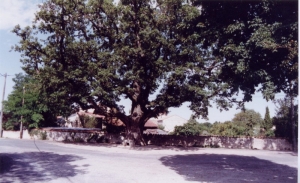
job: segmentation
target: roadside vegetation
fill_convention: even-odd
[[[14,84],[12,93],[8,94],[8,99],[4,103],[4,116],[6,116],[3,121],[3,130],[20,130],[20,125],[22,119],[23,122],[23,126],[28,129],[42,127],[51,126],[55,126],[56,116],[59,112],[57,108],[45,102],[45,93],[41,93],[40,84],[32,76],[19,73],[13,78]]]
[[[258,112],[251,110],[246,109],[236,114],[234,118],[230,121],[209,123],[209,122],[202,123],[198,121],[191,116],[187,123],[182,126],[176,126],[173,135],[193,136],[194,135],[214,135],[221,136],[238,137],[242,136],[259,137],[277,137],[286,138],[292,142],[292,128],[290,110],[290,102],[288,98],[276,100],[277,107],[276,111],[276,115],[271,119],[270,116],[268,107],[266,107],[265,115],[264,120]],[[295,120],[296,134],[298,134],[298,122],[299,121]],[[298,109],[298,105],[294,105],[294,110],[297,111]],[[298,112],[295,112],[294,118],[297,119]]]

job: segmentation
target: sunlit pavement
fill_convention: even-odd
[[[288,151],[270,151],[235,149],[207,148],[191,148],[159,147],[153,146],[130,148],[119,145],[95,144],[67,144],[47,141],[25,140],[1,138],[0,141],[0,182],[86,182],[129,183],[136,182],[140,183],[195,182],[220,182],[224,183],[235,182],[297,182],[298,155]]]

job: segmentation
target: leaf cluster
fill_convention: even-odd
[[[199,17],[204,19],[207,30],[211,31],[207,36],[206,40],[211,42],[214,41],[215,46],[213,50],[213,55],[225,60],[220,78],[229,82],[232,87],[230,91],[241,90],[245,93],[243,101],[249,101],[253,98],[250,96],[256,92],[256,88],[263,93],[264,97],[268,100],[274,98],[275,93],[282,91],[289,94],[298,95],[298,88],[298,32],[297,28],[298,24],[298,1],[242,1],[238,3],[234,1],[221,2],[213,1],[209,1],[201,3],[208,5],[203,7],[205,16]],[[205,42],[208,46],[209,42]]]
[[[50,125],[55,122],[56,118],[54,111],[50,109],[47,105],[43,100],[44,95],[39,91],[39,84],[35,81],[33,77],[19,73],[12,79],[15,83],[12,93],[8,97],[7,101],[4,101],[4,112],[8,117],[4,124],[4,129],[11,130],[15,130],[19,129],[19,125],[21,121],[22,116],[23,126],[30,128],[36,128]]]
[[[298,135],[298,103],[294,104],[294,116],[291,116],[291,98],[289,97],[285,97],[284,99],[280,99],[276,100],[276,105],[277,103],[276,110],[276,114],[273,118],[272,121],[276,128],[275,131],[275,136],[278,137],[289,138],[287,139],[292,140],[292,121],[291,117],[295,118],[294,119],[293,122],[294,120],[296,139]]]
[[[232,121],[228,121],[220,123],[221,122],[216,122],[212,124],[208,122],[204,123],[200,123],[195,120],[192,116],[187,123],[181,126],[176,126],[173,134],[178,135],[182,135],[186,136],[193,135],[210,135],[227,136],[231,137],[244,136],[261,136],[260,126],[261,126],[263,121],[259,113],[258,113],[253,110],[246,110],[240,112],[236,114]]]
[[[175,126],[174,132],[172,132],[172,134],[177,135],[190,136],[207,135],[209,134],[211,126],[213,126],[208,122],[204,123],[200,123],[193,118],[193,116],[191,116],[187,123],[182,126]]]
[[[143,113],[141,120],[144,124],[149,118],[157,116],[171,107],[178,107],[185,102],[190,102],[190,109],[194,111],[195,116],[207,117],[211,101],[215,102],[220,109],[227,109],[238,102],[234,96],[243,90],[244,99],[237,104],[252,100],[251,96],[259,85],[266,99],[273,99],[276,92],[282,91],[297,94],[298,88],[297,15],[298,11],[296,1],[246,1],[241,3],[236,1],[194,1],[188,4],[183,4],[181,0],[150,1],[132,0],[122,0],[116,5],[112,1],[78,0],[49,0],[41,4],[33,25],[22,29],[18,25],[13,31],[20,39],[19,44],[15,46],[15,50],[23,54],[21,61],[27,74],[34,75],[41,85],[41,89],[47,96],[44,101],[54,106],[61,105],[65,110],[70,106],[84,109],[94,108],[96,113],[119,118],[127,124],[129,118],[136,115],[133,109],[128,117],[118,103],[124,96],[132,101],[132,109],[139,105]],[[107,113],[107,108],[113,109],[111,113]],[[249,128],[253,127],[252,123]]]

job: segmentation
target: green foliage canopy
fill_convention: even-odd
[[[39,88],[38,83],[30,76],[21,74],[16,74],[15,78],[12,79],[15,83],[12,93],[8,96],[8,100],[4,102],[4,112],[8,117],[4,124],[4,129],[9,130],[15,130],[19,129],[20,120],[23,115],[23,122],[24,126],[26,126],[30,128],[34,128],[46,126],[53,125],[56,119],[55,113],[49,109],[49,107],[43,102],[43,98],[41,94],[38,89]],[[24,98],[24,106],[22,104]]]
[[[189,136],[192,135],[208,135],[210,131],[211,124],[208,122],[204,123],[200,123],[191,116],[187,123],[186,123],[182,126],[175,126],[174,132],[172,132],[172,134],[177,135]]]
[[[266,107],[266,110],[264,119],[261,127],[264,129],[265,136],[274,136],[274,130],[272,129],[273,125],[272,118],[271,120],[269,109],[270,108]]]
[[[269,109],[270,108],[266,107],[265,117],[264,118],[264,122],[262,127],[267,130],[268,129],[272,128],[273,124],[272,123],[272,119],[270,118],[270,114]]]
[[[256,87],[261,86],[258,90],[261,91],[266,99],[273,99],[275,93],[282,91],[288,94],[298,95],[298,1],[266,1],[228,1],[222,2],[216,1],[198,2],[207,5],[203,7],[205,9],[204,16],[200,16],[200,18],[209,32],[204,43],[208,45],[213,41],[215,45],[213,50],[213,54],[216,58],[225,59],[225,63],[222,68],[222,73],[220,77],[224,80],[231,81],[231,84],[235,90],[241,90],[245,92],[244,100],[248,101],[256,90]]]
[[[217,122],[215,122],[212,126],[210,130],[211,134],[215,135],[228,136],[256,136],[261,135],[260,130],[263,120],[261,117],[260,113],[257,112],[253,110],[247,110],[243,111],[242,111],[236,114],[232,120],[233,121],[227,121],[223,123]]]
[[[282,137],[292,140],[292,129],[291,116],[290,112],[291,108],[290,102],[291,103],[290,97],[285,97],[284,99],[280,99],[276,100],[277,107],[276,110],[276,114],[273,118],[273,123],[275,126],[276,127],[275,132],[275,136],[278,137]],[[293,117],[294,119],[295,126],[294,131],[295,129],[295,134],[298,135],[298,104],[294,104],[294,108],[295,112]],[[297,140],[297,135],[296,138]]]
[[[212,126],[210,130],[212,135],[225,136],[233,137],[238,136],[245,136],[245,128],[244,126],[235,124],[230,121],[227,121],[223,123],[217,122],[215,122]]]
[[[22,29],[18,26],[12,31],[21,38],[19,44],[14,47],[16,51],[23,53],[22,62],[27,73],[36,76],[42,86],[43,91],[47,94],[46,103],[57,103],[61,105],[95,109],[96,113],[121,119],[126,125],[129,133],[140,133],[146,121],[171,107],[178,107],[185,102],[190,102],[190,109],[194,111],[195,116],[207,117],[210,101],[215,101],[218,107],[226,109],[236,102],[234,96],[242,89],[244,96],[243,102],[251,100],[251,97],[259,83],[266,99],[272,98],[275,93],[285,89],[289,82],[289,92],[297,92],[297,55],[297,11],[297,2],[292,1],[287,3],[268,1],[239,2],[235,1],[222,2],[210,1],[195,1],[191,4],[183,4],[181,0],[152,1],[148,0],[121,0],[116,6],[112,1],[106,0],[99,1],[93,0],[49,0],[41,4],[33,25]],[[124,97],[130,99],[132,103],[131,114],[127,116],[122,107],[118,103]],[[108,112],[107,107],[113,109]]]
[[[263,120],[260,114],[260,113],[257,112],[253,110],[247,110],[247,109],[244,111],[242,111],[236,114],[232,120],[233,124],[244,128],[244,135],[248,136],[252,136],[256,134],[255,133],[254,129],[257,128],[259,129],[263,122]],[[256,133],[258,133],[257,131]]]

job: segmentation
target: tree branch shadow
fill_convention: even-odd
[[[25,152],[23,153],[0,153],[0,182],[14,182],[17,180],[20,182],[37,182],[48,181],[52,180],[56,178],[66,178],[75,176],[79,174],[84,174],[85,172],[86,166],[80,167],[76,165],[72,165],[71,163],[83,159],[82,157],[71,155],[63,155],[47,152]]]
[[[228,155],[204,154],[191,154],[189,155],[181,155],[167,156],[160,158],[160,161],[166,166],[175,171],[182,176],[188,181],[211,182],[226,183],[230,182],[234,183],[247,182],[274,182],[297,183],[297,168],[293,168],[288,166],[274,163],[270,161],[259,159],[255,157],[246,156]]]

